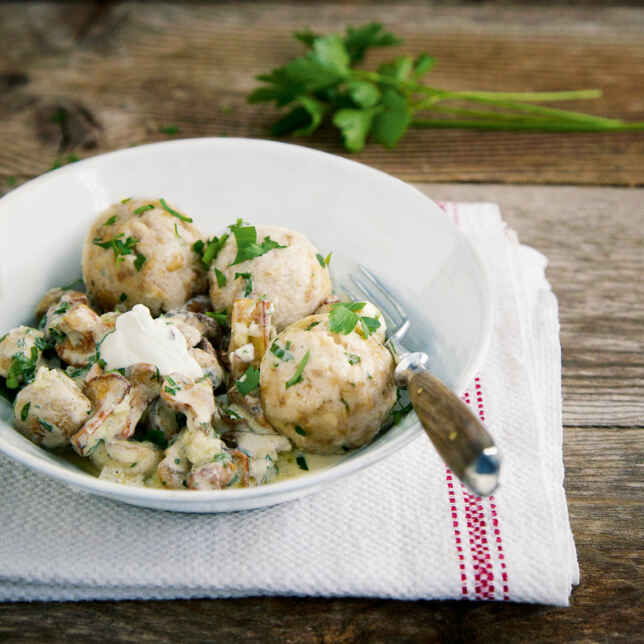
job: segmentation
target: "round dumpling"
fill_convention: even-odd
[[[261,255],[234,265],[238,250],[236,237],[232,233],[212,264],[209,272],[211,300],[214,310],[230,309],[234,300],[246,297],[263,298],[274,306],[273,322],[278,330],[314,312],[331,293],[331,283],[328,269],[317,250],[303,234],[283,228],[259,225],[256,229],[256,244],[261,245],[267,238],[285,248],[275,247]]]
[[[330,332],[329,327],[329,315],[312,315],[291,325],[280,334],[262,360],[260,368],[260,383],[262,404],[266,418],[275,429],[286,436],[297,446],[307,451],[324,454],[338,453],[364,445],[374,437],[387,417],[396,400],[393,359],[389,351],[373,336],[365,338],[357,328],[346,335]]]
[[[136,304],[145,304],[154,315],[180,307],[190,298],[207,290],[207,274],[198,255],[191,248],[202,236],[198,229],[171,206],[159,200],[131,199],[113,205],[99,216],[90,229],[85,241],[82,260],[83,276],[89,295],[96,304],[105,310],[112,310],[118,305],[124,309],[130,309]]]

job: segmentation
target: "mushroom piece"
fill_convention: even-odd
[[[278,475],[277,463],[278,453],[291,451],[292,445],[286,437],[275,433],[271,434],[259,433],[240,428],[233,435],[238,449],[249,456],[249,474],[251,482],[256,485],[268,483]]]
[[[94,413],[71,439],[72,446],[79,455],[86,456],[102,441],[106,443],[117,437],[128,438],[127,432],[130,428],[129,418],[130,410],[130,398],[132,386],[124,377],[116,373],[107,373],[91,380],[86,384],[84,392],[94,406]]]
[[[63,361],[74,366],[85,366],[96,355],[97,333],[101,318],[89,307],[84,304],[75,304],[56,321],[56,329],[65,336],[62,340],[56,343],[56,352]]]
[[[219,327],[216,321],[202,313],[190,311],[183,309],[176,309],[167,313],[163,317],[169,323],[177,327],[185,337],[190,347],[196,346],[203,338],[207,338],[213,341],[217,340],[219,336]]]
[[[247,455],[238,450],[226,450],[210,462],[194,467],[187,478],[187,488],[197,490],[225,489],[238,483],[240,487],[248,487],[249,481],[249,460]]]
[[[51,369],[40,367],[33,382],[22,389],[18,394],[14,403],[16,426],[24,435],[35,443],[48,448],[58,447],[69,443],[70,438],[86,421],[91,411],[91,403],[72,379],[59,369]]]
[[[273,308],[270,302],[245,298],[247,299],[238,299],[233,302],[231,317],[231,333],[228,351],[232,375],[236,378],[240,377],[250,365],[257,367],[270,344],[271,339],[275,334],[275,329],[272,323],[272,314]]]
[[[146,363],[138,363],[127,368],[125,375],[128,380],[132,385],[132,390],[130,394],[129,401],[130,406],[128,415],[127,426],[123,431],[123,438],[127,438],[133,434],[138,424],[147,408],[152,401],[159,397],[161,384],[161,377],[158,370],[154,365]]]
[[[191,469],[208,463],[219,457],[225,449],[223,442],[216,435],[212,428],[205,424],[197,427],[187,427],[181,432],[173,443],[166,451],[165,457],[160,463],[157,471],[160,480],[164,486],[175,489],[188,486],[187,479]]]
[[[242,416],[244,420],[251,428],[259,433],[275,433],[275,430],[265,417],[258,390],[256,391],[257,395],[251,394],[242,395],[234,385],[228,392],[228,398],[230,402],[229,409],[238,415]]]
[[[80,291],[70,290],[66,290],[62,288],[53,288],[46,292],[40,301],[36,309],[36,317],[39,318],[46,314],[48,315],[54,312],[54,307],[60,302],[70,305],[78,302],[89,306],[89,301],[86,295]]]
[[[210,379],[213,389],[217,389],[224,381],[225,377],[225,373],[223,368],[220,364],[215,350],[209,341],[204,337],[195,348],[189,349],[189,352],[203,369],[203,373]]]
[[[7,388],[15,389],[24,384],[28,384],[33,379],[36,369],[43,365],[41,351],[45,341],[43,332],[39,330],[25,326],[20,326],[0,336],[0,376],[7,378]]]
[[[215,402],[212,387],[208,378],[203,378],[195,382],[177,373],[165,377],[161,390],[161,399],[172,408],[186,415],[188,428],[197,428],[204,425],[210,426],[214,416],[219,416]]]
[[[102,454],[94,462],[100,462],[101,473],[100,471],[99,479],[117,482],[128,485],[143,486],[148,477],[155,472],[161,457],[160,451],[153,443],[116,439],[96,450]]]
[[[162,433],[167,442],[179,432],[179,424],[177,420],[177,412],[159,397],[149,405],[140,422],[149,430]]]

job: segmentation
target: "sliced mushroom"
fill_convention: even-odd
[[[192,355],[202,368],[204,375],[207,375],[211,382],[213,389],[217,389],[224,381],[225,377],[225,373],[223,368],[220,364],[215,350],[207,339],[203,338],[196,347],[189,350],[190,354]]]
[[[212,319],[204,314],[183,309],[176,309],[165,314],[164,318],[171,324],[177,327],[185,337],[190,347],[194,347],[200,342],[202,338],[207,338],[214,341],[218,338],[219,332],[219,328],[216,322]]]
[[[69,305],[76,303],[89,304],[86,294],[79,291],[67,290],[60,288],[53,288],[46,292],[39,302],[36,311],[36,316],[39,318],[47,313],[53,312],[53,307],[58,304],[61,300]]]
[[[241,487],[248,487],[249,481],[249,460],[247,455],[238,450],[227,450],[219,455],[212,461],[193,468],[188,477],[187,482],[187,488],[198,490],[221,489],[227,488],[237,484]]]
[[[129,473],[134,474],[148,474],[156,468],[161,459],[161,451],[151,442],[142,442],[131,440],[116,439],[105,445],[106,452],[109,458],[126,467]]]
[[[161,385],[161,377],[157,368],[153,365],[145,363],[138,363],[129,367],[126,371],[126,377],[132,385],[132,389],[129,402],[130,406],[128,415],[127,426],[124,428],[122,437],[126,438],[132,435],[149,404],[159,396]]]
[[[22,366],[28,367],[32,377],[36,369],[44,364],[41,355],[41,350],[38,345],[44,342],[44,335],[42,331],[26,326],[20,326],[4,334],[0,334],[0,376],[4,377],[8,376],[15,359],[18,359]],[[20,377],[21,385],[25,380]]]
[[[74,366],[85,366],[96,353],[96,334],[97,328],[100,324],[100,317],[90,308],[84,304],[79,303],[74,305],[56,321],[58,330],[66,336],[63,341],[56,343],[56,352],[62,360]]]
[[[167,442],[179,432],[179,423],[177,420],[177,412],[166,403],[159,396],[149,405],[140,422],[149,430],[156,432],[161,432]]]
[[[161,397],[164,402],[174,409],[186,415],[188,428],[211,424],[214,415],[218,414],[214,398],[212,386],[207,378],[203,378],[195,382],[179,374],[173,374],[165,377],[161,390]]]
[[[25,436],[37,444],[50,448],[58,447],[69,443],[70,437],[86,422],[91,410],[91,403],[72,379],[59,369],[51,369],[40,367],[33,382],[22,389],[18,394],[14,403],[16,426]]]
[[[269,302],[251,299],[238,299],[233,302],[231,318],[231,333],[228,351],[232,374],[234,378],[240,377],[250,365],[259,366],[262,358],[269,346],[272,338],[275,334],[275,329],[272,323],[272,306]]]
[[[72,446],[79,455],[86,456],[98,445],[101,440],[107,443],[117,437],[124,437],[130,428],[129,417],[130,398],[132,386],[123,376],[115,373],[107,373],[91,380],[86,384],[84,392],[94,406],[94,413],[81,428],[71,439]]]
[[[166,451],[166,456],[159,465],[158,470],[159,478],[164,486],[176,489],[186,486],[187,477],[191,469],[212,461],[224,451],[224,445],[210,426],[204,424],[198,427],[188,427],[184,429]]]
[[[228,398],[231,404],[229,406],[236,414],[241,415],[248,424],[256,431],[260,433],[275,433],[275,429],[269,423],[264,414],[259,393],[256,395],[252,394],[242,395],[234,385],[228,392]]]
[[[76,367],[70,366],[66,369],[66,373],[79,387],[84,388],[89,381],[103,374],[104,373],[103,369],[98,362],[91,363],[93,364],[80,367]]]
[[[212,310],[212,306],[210,298],[208,295],[199,295],[194,297],[187,301],[183,307],[184,310],[194,313],[200,313],[204,314]]]

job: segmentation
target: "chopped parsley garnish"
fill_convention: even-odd
[[[38,422],[46,431],[51,432],[52,432],[54,428],[51,424],[46,421],[45,421],[40,418],[38,418]]]
[[[203,263],[207,268],[216,258],[225,245],[230,235],[226,233],[220,237],[214,237],[205,241],[201,240],[197,240],[192,247],[194,252],[200,256]]]
[[[33,381],[38,357],[38,352],[37,347],[33,346],[30,353],[30,358],[28,358],[21,352],[14,355],[6,377],[6,387],[9,389],[16,389],[20,387],[21,383],[28,384]]]
[[[257,242],[257,232],[255,226],[244,226],[240,218],[236,223],[230,226],[230,229],[234,235],[237,243],[237,253],[235,259],[230,266],[235,265],[260,256],[274,249],[287,248],[272,240],[270,236],[266,236],[260,245]]]
[[[61,315],[65,313],[69,310],[70,306],[69,302],[65,302],[61,304],[59,308],[54,311],[54,314]]]
[[[412,411],[413,407],[409,400],[407,392],[399,387],[396,389],[396,402],[391,411],[391,416],[393,425],[399,424],[408,413]]]
[[[144,255],[137,251],[136,256],[136,258],[134,262],[134,266],[137,271],[141,271],[142,268],[145,263],[147,258]]]
[[[250,366],[242,376],[234,383],[239,393],[243,395],[248,395],[259,387],[260,377],[260,370],[253,366]]]
[[[152,378],[152,380],[156,380],[157,382],[161,382],[161,376],[160,371],[158,367],[156,367],[155,375]]]
[[[123,204],[125,204],[131,201],[131,197],[126,198],[122,199],[120,203]]]
[[[222,408],[222,410],[223,414],[230,418],[234,420],[243,420],[243,416],[242,416],[231,408],[227,407],[228,408]]]
[[[112,215],[104,224],[104,226],[111,226],[115,224],[118,218],[116,215]]]
[[[0,343],[6,339],[8,337],[9,333],[6,333],[0,337]]]
[[[287,389],[299,383],[302,379],[302,374],[310,356],[310,351],[307,351],[306,353],[298,365],[297,364],[296,370],[292,378],[288,380],[285,384],[285,386]]]
[[[163,198],[161,198],[160,203],[161,207],[168,213],[184,222],[191,223],[193,219],[183,215],[169,206]]]
[[[228,314],[227,310],[224,310],[220,312],[206,312],[206,315],[214,320],[219,324],[223,326],[228,326]]]
[[[366,339],[380,327],[380,322],[376,318],[361,316],[360,319],[360,323]]]
[[[96,238],[93,240],[93,244],[107,250],[112,249],[117,263],[121,262],[124,256],[135,254],[136,244],[141,240],[130,236],[123,242],[124,233],[120,233],[111,239],[105,241],[100,238]]]
[[[359,322],[363,333],[366,339],[380,327],[380,323],[377,319],[370,317],[359,316],[358,312],[364,308],[365,302],[340,302],[332,305],[329,315],[329,330],[333,333],[339,333],[347,335],[353,331]]]
[[[301,426],[297,425],[295,425],[295,432],[300,435],[302,436],[306,436],[307,434],[307,433]]]
[[[296,462],[300,469],[307,471],[309,470],[309,468],[305,457],[301,454],[296,457]]]
[[[309,331],[310,330],[316,326],[320,324],[320,321],[312,321],[305,329],[305,331]]]
[[[276,341],[272,343],[270,348],[270,352],[274,355],[281,360],[286,361],[294,360],[294,356],[286,349],[291,347],[289,342],[289,347],[285,348],[280,347]]]
[[[163,134],[169,135],[173,135],[178,133],[180,132],[180,128],[176,125],[166,125],[168,126],[163,126],[159,128],[159,132]]]
[[[173,396],[176,395],[177,391],[177,389],[175,389],[166,385],[164,389],[165,392]]]
[[[49,329],[50,343],[54,345],[63,343],[66,338],[66,334],[57,328],[53,327]]]
[[[329,252],[324,261],[327,267],[328,266],[329,266],[331,259],[332,256],[332,252]]]
[[[119,298],[120,303],[121,302],[125,302],[127,299],[127,294],[122,292]]]
[[[361,358],[359,355],[355,354],[347,353],[345,351],[345,357],[346,355],[349,364],[353,366],[361,362]]]
[[[350,410],[349,404],[347,402],[344,398],[340,398],[340,400],[345,407],[347,412],[351,411]]]
[[[135,215],[140,215],[147,211],[154,209],[155,206],[152,204],[146,204],[137,208],[133,211]]]
[[[316,257],[319,263],[322,268],[326,268],[325,260],[323,256],[319,253],[318,254],[317,252]]]
[[[178,238],[182,238],[179,232],[178,231],[178,226],[176,222],[174,224],[174,228],[175,236]]]
[[[243,293],[244,297],[248,297],[252,291],[253,287],[252,281],[252,277],[250,273],[235,273],[234,280],[241,278],[245,280],[245,288]]]
[[[29,412],[30,406],[30,402],[26,402],[28,403],[24,404],[21,410],[20,415],[22,421],[25,422],[27,419]]]
[[[218,287],[222,289],[225,285],[226,287],[227,279],[224,273],[217,268],[214,269]]]

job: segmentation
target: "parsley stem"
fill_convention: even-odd
[[[482,119],[476,120],[442,119],[416,119],[410,124],[415,127],[425,128],[466,129],[518,131],[520,130],[529,131],[574,132],[627,131],[644,130],[644,122],[634,123],[618,123],[618,125],[597,123],[580,123],[562,122],[534,119],[527,119],[523,121],[489,120]]]

